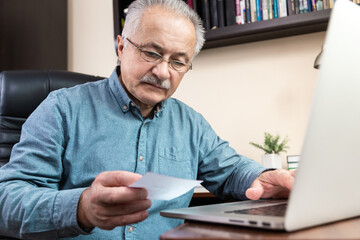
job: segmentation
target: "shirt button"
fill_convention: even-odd
[[[135,105],[133,102],[129,103],[132,104],[130,105],[134,107]]]
[[[123,107],[124,110],[127,110],[128,107],[125,105]]]
[[[143,161],[143,156],[140,156],[139,159],[141,161]]]
[[[129,232],[131,233],[133,230],[133,226],[129,226],[128,229]]]

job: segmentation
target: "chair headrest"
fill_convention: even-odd
[[[67,71],[55,70],[12,70],[10,71],[4,71],[0,73],[0,116],[6,116],[23,118],[27,118],[48,95],[52,91],[62,88],[66,88],[92,81],[104,79],[104,77],[89,75]]]

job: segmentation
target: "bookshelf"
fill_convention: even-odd
[[[331,11],[331,9],[327,9],[321,11],[304,13],[273,19],[239,25],[228,26],[210,30],[207,31],[205,35],[206,41],[203,49],[207,49],[246,43],[279,38],[323,31],[327,29],[328,22]],[[127,0],[128,4],[124,2],[120,0],[113,0],[114,14],[114,29],[115,41],[117,35],[121,33],[121,27],[120,20],[123,15],[123,10],[127,5],[133,1]]]
[[[207,31],[205,35],[206,41],[204,47],[206,49],[219,47],[252,42],[272,39],[293,36],[302,34],[326,31],[331,9],[327,9],[321,11],[304,13],[275,19],[267,20],[252,23],[248,23],[241,25],[236,25],[228,26]]]

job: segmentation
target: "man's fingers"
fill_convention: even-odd
[[[151,200],[147,199],[145,200],[133,201],[125,204],[121,204],[113,205],[105,207],[98,208],[97,213],[99,215],[110,217],[116,216],[133,214],[134,213],[144,211],[151,207]]]
[[[95,180],[101,183],[101,185],[107,187],[111,187],[128,186],[140,179],[142,175],[135,173],[124,171],[109,171],[107,172],[103,172],[98,175]]]
[[[263,173],[254,181],[249,189],[245,193],[246,197],[252,200],[257,200],[261,198],[269,198],[267,197],[281,198],[288,197],[290,191],[291,191],[296,173],[296,171],[278,170],[268,171]]]
[[[149,213],[146,211],[140,211],[142,212],[137,212],[132,214],[114,217],[110,218],[100,222],[96,225],[100,228],[106,230],[111,230],[116,227],[118,226],[122,226],[131,224],[143,221],[144,220],[149,216]]]
[[[129,172],[121,171],[101,172],[95,179],[90,188],[84,190],[79,200],[77,215],[78,224],[82,227],[92,227],[96,226],[105,229],[112,229],[117,226],[124,225],[141,221],[147,218],[148,214],[146,210],[151,206],[151,201],[146,199],[147,193],[146,189],[140,188],[133,188],[127,187],[142,177],[141,175]]]
[[[127,203],[128,202],[138,200],[143,200],[147,198],[147,193],[146,189],[142,188],[120,187],[99,187],[101,190],[101,194],[95,195],[93,196],[95,201],[100,203],[104,205],[110,205]]]
[[[250,188],[246,190],[245,194],[247,198],[252,200],[256,200],[260,199],[264,192],[264,190],[259,180],[255,180]]]
[[[277,178],[279,185],[284,187],[288,189],[289,190],[291,190],[293,185],[295,173],[294,171],[289,171],[283,170],[278,172],[279,176],[277,176]]]
[[[275,199],[285,199],[289,197],[290,193],[290,191],[281,191],[279,192],[272,197]]]
[[[94,189],[93,196],[93,201],[106,205],[121,204],[133,201],[146,199],[147,195],[146,189],[140,188],[133,188],[127,187],[142,177],[140,174],[133,173],[124,171],[112,171],[110,172],[103,172],[98,175],[94,181],[93,185]]]
[[[283,187],[289,189],[287,190],[291,190],[294,181],[294,177],[295,173],[294,172],[283,169],[277,169],[279,170],[269,171],[265,172],[260,175],[258,179],[264,184],[267,184],[268,186],[272,185],[275,187]]]
[[[257,200],[261,198],[262,194],[260,189],[256,188],[250,188],[246,190],[245,194],[248,199],[253,200]]]

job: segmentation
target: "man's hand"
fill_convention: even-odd
[[[90,188],[86,189],[82,194],[79,201],[77,215],[79,225],[83,228],[99,227],[100,229],[110,230],[116,227],[142,221],[148,217],[148,212],[146,211],[151,205],[151,201],[147,199],[147,190],[140,188],[133,188],[127,187],[143,176],[135,173],[120,171],[102,172],[96,177]]]
[[[282,169],[277,170],[267,171],[260,174],[258,178],[256,178],[249,189],[247,189],[245,193],[247,197],[252,200],[257,200],[261,198],[271,198],[269,197],[278,198],[287,198],[292,188],[296,171],[290,171]]]

